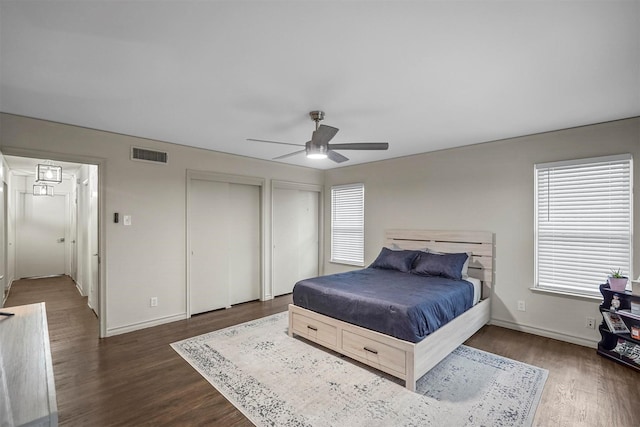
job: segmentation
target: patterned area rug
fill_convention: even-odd
[[[287,312],[278,314],[174,343],[172,347],[220,392],[257,426],[531,426],[548,373],[546,370],[468,347],[461,346],[417,382],[417,393],[407,391],[399,381],[335,353],[320,348],[298,338],[290,338],[287,334]]]

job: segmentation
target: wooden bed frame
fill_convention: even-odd
[[[289,306],[289,336],[297,335],[401,379],[405,380],[406,388],[412,391],[416,390],[416,381],[476,332],[490,320],[490,299],[493,280],[494,248],[493,234],[489,232],[466,231],[410,230],[386,230],[385,235],[385,246],[394,245],[403,249],[422,250],[427,248],[433,251],[451,253],[467,252],[472,254],[469,266],[468,275],[482,281],[482,296],[478,304],[417,343],[408,342],[323,315],[291,304]]]

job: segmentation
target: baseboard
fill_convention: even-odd
[[[6,295],[4,295],[4,299],[2,301],[2,305],[1,303],[0,307],[4,307],[5,304],[7,299],[8,299],[11,289],[14,279],[12,278],[9,282],[9,286],[8,284]]]
[[[491,319],[490,324],[493,325],[519,331],[554,339],[596,349],[598,341],[577,337],[554,331],[519,324],[507,321],[495,319]]]
[[[83,293],[82,287],[79,283],[74,280],[74,282],[76,286],[76,288],[80,295],[83,297],[86,296]]]
[[[112,328],[107,328],[106,337],[108,337],[126,333],[135,331],[176,321],[187,319],[186,313],[182,313],[175,315],[167,316],[155,319],[148,321],[140,322],[118,327]]]

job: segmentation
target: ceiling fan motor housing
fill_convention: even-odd
[[[324,119],[325,115],[326,114],[322,111],[316,110],[312,111],[309,114],[312,120],[316,122],[316,124],[320,121]]]

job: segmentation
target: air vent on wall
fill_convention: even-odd
[[[165,152],[156,151],[137,147],[131,147],[131,159],[133,160],[150,162],[155,163],[159,163],[166,164],[168,161],[168,154]]]

